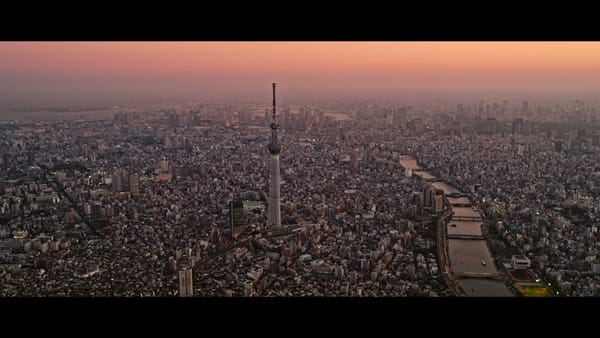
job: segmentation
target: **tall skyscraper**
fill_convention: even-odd
[[[284,121],[283,128],[288,129],[292,128],[291,127],[290,122],[290,108],[286,108],[284,111]]]
[[[269,123],[269,110],[267,109],[265,109],[265,117],[264,115],[265,125],[267,125],[268,127]]]
[[[524,131],[524,120],[521,118],[514,118],[512,124],[512,134],[522,134]]]
[[[4,152],[2,156],[3,161],[3,165],[7,168],[10,163],[10,155],[6,152]]]
[[[179,295],[183,297],[188,296],[193,296],[193,290],[192,269],[190,268],[184,268],[179,270],[178,274],[179,280]]]
[[[439,189],[435,189],[434,191],[433,202],[433,210],[436,214],[443,211],[443,204],[444,194],[443,190]]]
[[[271,136],[271,140],[268,146],[268,149],[271,155],[270,164],[270,186],[267,225],[268,226],[281,226],[280,201],[280,173],[279,154],[281,150],[281,147],[278,142],[277,133],[278,125],[276,115],[276,84],[272,83],[273,91],[273,104],[271,129],[272,133]]]
[[[129,182],[127,178],[127,173],[123,170],[117,170],[112,176],[112,191],[115,192],[120,192],[127,191],[128,189],[128,184]]]
[[[129,185],[131,193],[134,196],[139,196],[140,194],[139,179],[139,175],[134,173],[129,175]]]
[[[350,161],[353,173],[356,173],[358,170],[358,154],[356,150],[353,150],[351,153],[350,157]]]
[[[229,201],[229,214],[230,218],[229,223],[230,228],[231,236],[234,237],[238,231],[244,224],[244,217],[243,204],[240,200]]]

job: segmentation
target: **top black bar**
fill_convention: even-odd
[[[353,4],[349,2],[337,4],[294,2],[272,6],[268,4],[260,5],[255,2],[200,2],[195,6],[184,3],[175,6],[172,2],[146,2],[135,5],[113,4],[106,1],[89,4],[85,2],[68,4],[51,1],[32,4],[13,0],[0,0],[0,40],[52,41],[75,40],[145,41],[152,40],[338,40],[431,40],[485,41],[490,40],[529,41],[568,40],[600,40],[600,0],[583,5],[543,2],[536,4],[526,1],[512,3],[508,1],[485,2],[487,7],[483,7],[481,3],[463,4],[459,2],[425,1],[415,4],[400,2],[378,4],[372,1]]]

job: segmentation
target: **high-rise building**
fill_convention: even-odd
[[[281,150],[281,146],[278,142],[277,133],[278,126],[276,116],[276,84],[273,82],[273,105],[271,129],[272,132],[271,137],[271,141],[268,146],[268,149],[271,155],[270,164],[270,187],[269,198],[268,213],[267,226],[281,226],[280,197],[280,172],[279,155]]]
[[[486,134],[494,134],[498,132],[499,132],[499,124],[497,120],[495,118],[489,117],[484,120],[483,125],[483,133]]]
[[[462,126],[460,122],[461,121],[452,121],[451,126],[451,131],[452,135],[459,136],[461,136],[462,132]]]
[[[10,155],[6,152],[4,152],[2,157],[4,166],[7,167],[10,163]]]
[[[312,109],[308,107],[305,110],[304,108],[303,117],[304,130],[308,129],[310,124],[311,124],[312,114]]]
[[[393,119],[393,123],[394,125],[403,127],[407,119],[408,113],[407,108],[403,107],[398,109],[394,112]]]
[[[438,213],[443,211],[443,204],[444,194],[443,190],[440,189],[436,189],[434,193],[434,202],[433,211],[436,213]]]
[[[164,172],[168,172],[169,170],[169,161],[167,160],[161,160],[159,163],[159,165],[160,169]]]
[[[370,146],[366,145],[363,145],[363,161],[367,164],[371,161],[372,153]]]
[[[557,152],[561,152],[563,149],[563,142],[559,140],[556,140],[555,143],[555,151]]]
[[[130,174],[129,177],[129,185],[131,193],[134,196],[139,196],[140,194],[139,179],[139,175],[137,174]]]
[[[122,170],[117,170],[112,176],[112,191],[115,192],[120,192],[127,191],[128,189],[128,184],[129,182],[127,178],[126,172]]]
[[[128,115],[122,112],[119,112],[114,115],[113,121],[118,124],[128,124]]]
[[[423,198],[419,192],[414,192],[413,195],[413,200],[414,204],[413,206],[415,209],[415,213],[420,215],[423,211]]]
[[[252,116],[250,112],[245,110],[243,110],[239,112],[239,124],[248,124],[251,122],[252,118]]]
[[[414,135],[421,135],[423,132],[423,120],[420,118],[416,118],[408,122],[407,127]]]
[[[424,187],[423,194],[423,206],[426,208],[431,208],[433,205],[433,188],[430,186],[428,185]]]
[[[529,106],[528,101],[523,101],[522,106],[522,113],[525,114],[529,113]]]
[[[179,270],[178,274],[179,278],[179,293],[180,297],[193,296],[193,288],[192,269],[190,268],[184,268]]]
[[[384,110],[384,115],[386,123],[391,125],[392,123],[393,125],[394,118],[394,114],[395,112],[391,107],[387,106]]]
[[[269,109],[265,109],[264,117],[265,125],[267,125],[268,127],[270,119],[269,118]]]
[[[291,128],[290,115],[290,108],[286,108],[284,111],[284,123],[283,127],[286,129],[290,129]]]
[[[168,148],[172,147],[172,142],[173,144],[171,137],[167,136],[165,136],[164,143],[165,147]]]
[[[102,210],[102,203],[97,201],[91,204],[91,218],[94,220],[99,219],[103,217]]]
[[[352,170],[355,174],[358,170],[358,155],[356,150],[353,150],[350,156],[350,161],[352,169]]]
[[[240,200],[229,201],[229,223],[230,231],[232,236],[244,225],[244,221],[243,204]]]
[[[254,292],[253,282],[251,281],[249,281],[244,284],[244,295],[245,297],[249,297],[253,296]]]
[[[512,123],[512,134],[520,134],[524,133],[524,122],[522,118],[515,118]]]
[[[29,151],[27,155],[27,164],[31,166],[33,166],[35,163],[35,154],[31,151]]]
[[[320,110],[317,110],[317,114],[318,124],[321,126],[323,126],[325,121],[325,115],[324,111]]]
[[[176,257],[170,256],[168,260],[168,265],[170,273],[171,272],[175,272],[177,267],[177,262],[175,258]]]
[[[192,153],[193,149],[193,147],[189,139],[190,138],[184,138],[184,148],[187,153]]]

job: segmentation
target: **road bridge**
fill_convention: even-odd
[[[481,217],[477,216],[452,216],[451,221],[468,221],[477,222],[481,222],[483,221]]]
[[[480,235],[475,235],[457,234],[448,234],[448,239],[454,239],[473,240],[483,240],[485,239],[484,236]]]

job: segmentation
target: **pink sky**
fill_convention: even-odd
[[[365,90],[418,88],[501,89],[580,90],[593,91],[600,88],[600,43],[596,42],[1,42],[0,47],[0,89],[9,91],[8,96],[25,91],[33,95],[61,95],[81,93],[88,95],[100,93],[144,91],[174,94],[206,93],[226,95],[231,92],[263,93],[255,88],[274,81],[291,90],[316,91],[335,89]]]

